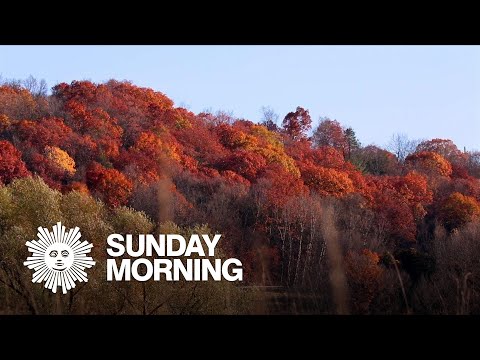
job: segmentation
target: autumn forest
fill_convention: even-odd
[[[353,129],[329,118],[312,119],[307,108],[300,106],[279,116],[271,108],[264,108],[262,119],[237,119],[227,112],[197,113],[175,106],[172,100],[162,93],[124,81],[111,80],[100,84],[84,81],[57,84],[49,92],[45,83],[31,78],[25,81],[3,81],[0,85],[0,314],[411,314],[480,314],[480,152],[460,149],[449,139],[413,140],[402,134],[393,134],[386,148],[362,144]],[[93,257],[98,260],[105,259],[105,238],[108,233],[192,233],[200,231],[223,234],[218,256],[239,258],[244,266],[244,282],[107,283],[101,261],[90,271],[90,281],[61,298],[31,283],[31,272],[21,265],[28,254],[24,242],[35,237],[37,226],[50,226],[58,222],[80,227],[85,237],[94,244]]]

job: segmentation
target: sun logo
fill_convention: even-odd
[[[83,270],[86,268],[91,268],[95,263],[92,258],[86,255],[90,252],[93,245],[86,241],[80,242],[81,234],[78,227],[71,229],[67,232],[65,227],[60,222],[53,226],[53,232],[49,232],[47,228],[38,227],[37,240],[27,241],[26,245],[32,254],[24,263],[29,269],[33,269],[32,282],[37,283],[45,282],[45,288],[50,289],[53,293],[57,293],[57,287],[61,286],[63,294],[75,287],[75,281],[88,282],[87,273]]]

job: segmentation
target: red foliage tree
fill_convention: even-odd
[[[53,95],[65,102],[72,100],[86,104],[93,102],[96,98],[97,89],[97,85],[96,85],[89,81],[73,81],[70,85],[65,83],[58,84],[52,88]]]
[[[347,139],[343,129],[339,122],[335,120],[326,119],[321,121],[317,128],[315,130],[312,137],[313,144],[317,147],[328,146],[332,147],[344,153],[347,143]]]
[[[378,227],[386,232],[387,237],[395,243],[407,242],[411,242],[415,241],[416,233],[416,229],[415,216],[412,207],[398,190],[395,185],[397,180],[386,177],[378,178],[370,177],[368,183],[372,209],[375,211],[376,217],[375,222]]]
[[[343,154],[338,150],[333,147],[329,146],[322,146],[313,150],[311,158],[314,163],[324,167],[339,169],[345,169],[345,160]]]
[[[311,125],[312,121],[310,116],[309,111],[299,106],[295,112],[289,112],[285,117],[282,123],[283,127],[285,131],[292,139],[297,140],[305,137],[308,130],[311,129]]]
[[[221,170],[230,170],[235,172],[250,181],[254,181],[259,173],[265,168],[266,164],[266,160],[260,155],[252,152],[242,150],[234,152],[221,161],[218,167],[220,171]]]
[[[90,191],[99,197],[108,205],[114,207],[126,204],[133,189],[132,182],[116,169],[107,169],[98,163],[94,162],[90,164],[87,170],[87,184]]]
[[[71,128],[66,125],[62,119],[58,118],[44,118],[38,121],[34,121],[22,120],[15,124],[15,135],[23,142],[25,142],[28,148],[33,147],[42,152],[45,146],[54,146],[59,147],[71,152],[72,144],[76,142],[76,137]]]
[[[57,166],[51,159],[47,158],[43,152],[41,153],[34,152],[30,156],[28,163],[31,170],[34,174],[38,175],[43,178],[46,183],[52,188],[59,190],[62,188],[62,185],[68,176],[65,171]]]
[[[13,179],[23,177],[29,176],[30,174],[21,158],[21,152],[15,148],[15,146],[8,141],[2,140],[4,141],[0,141],[0,182],[6,184],[10,183]]]
[[[249,180],[235,172],[230,170],[224,170],[226,171],[221,171],[220,174],[225,181],[230,184],[234,184],[239,183],[248,186],[251,184]]]
[[[265,208],[280,207],[286,204],[290,198],[297,196],[309,194],[308,187],[304,184],[303,180],[298,178],[290,173],[287,172],[279,166],[272,166],[267,168],[262,177],[257,183],[256,187],[261,195],[266,197],[260,201]]]
[[[427,140],[420,143],[416,148],[416,152],[423,152],[425,151],[430,152],[434,152],[440,155],[452,163],[464,164],[466,162],[467,158],[466,154],[462,153],[453,142],[452,140],[446,139],[442,139],[434,138],[436,139]]]
[[[196,160],[202,164],[211,165],[227,155],[226,150],[218,136],[221,131],[213,131],[209,126],[199,119],[196,118],[191,120],[192,122],[192,128],[188,128],[178,129],[174,131],[176,140],[182,145],[184,154]]]
[[[433,201],[432,192],[428,187],[427,179],[424,175],[417,173],[413,171],[409,171],[406,176],[400,177],[396,177],[392,178],[392,182],[397,191],[404,197],[405,201],[411,205],[416,203],[429,204]]]
[[[468,171],[467,167],[468,166],[457,163],[452,163],[452,178],[456,178],[467,179],[470,177]]]
[[[421,174],[411,171],[405,176],[388,178],[394,188],[402,198],[402,200],[412,209],[415,220],[421,220],[426,214],[425,206],[431,204],[433,200],[433,192],[428,187],[427,178]]]
[[[99,151],[99,155],[105,156],[110,159],[116,158],[119,154],[119,150],[121,146],[121,141],[123,130],[118,124],[116,119],[111,117],[108,113],[101,109],[96,109],[90,110],[83,104],[74,100],[70,100],[65,106],[68,115],[66,119],[67,125],[71,126],[76,132],[84,136],[88,134],[95,142]]]
[[[115,166],[130,178],[135,179],[137,183],[146,184],[159,180],[161,176],[161,169],[159,163],[150,157],[132,148],[131,147],[128,151],[123,149],[115,162]]]

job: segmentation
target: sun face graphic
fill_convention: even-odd
[[[26,245],[32,254],[24,263],[29,269],[33,269],[32,282],[37,283],[45,282],[45,288],[50,289],[53,293],[57,293],[57,287],[61,287],[64,295],[69,290],[75,287],[75,281],[88,282],[87,274],[84,270],[92,267],[95,263],[92,258],[86,255],[90,252],[93,245],[85,241],[80,241],[81,235],[78,227],[71,229],[67,232],[65,227],[60,222],[53,226],[53,231],[49,232],[47,228],[38,227],[37,240],[27,241]]]

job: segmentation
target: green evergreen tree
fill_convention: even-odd
[[[344,130],[344,134],[346,142],[345,146],[346,146],[344,153],[345,157],[350,160],[352,153],[353,152],[361,148],[361,144],[359,140],[357,138],[354,130],[350,127],[348,127],[348,128]]]

